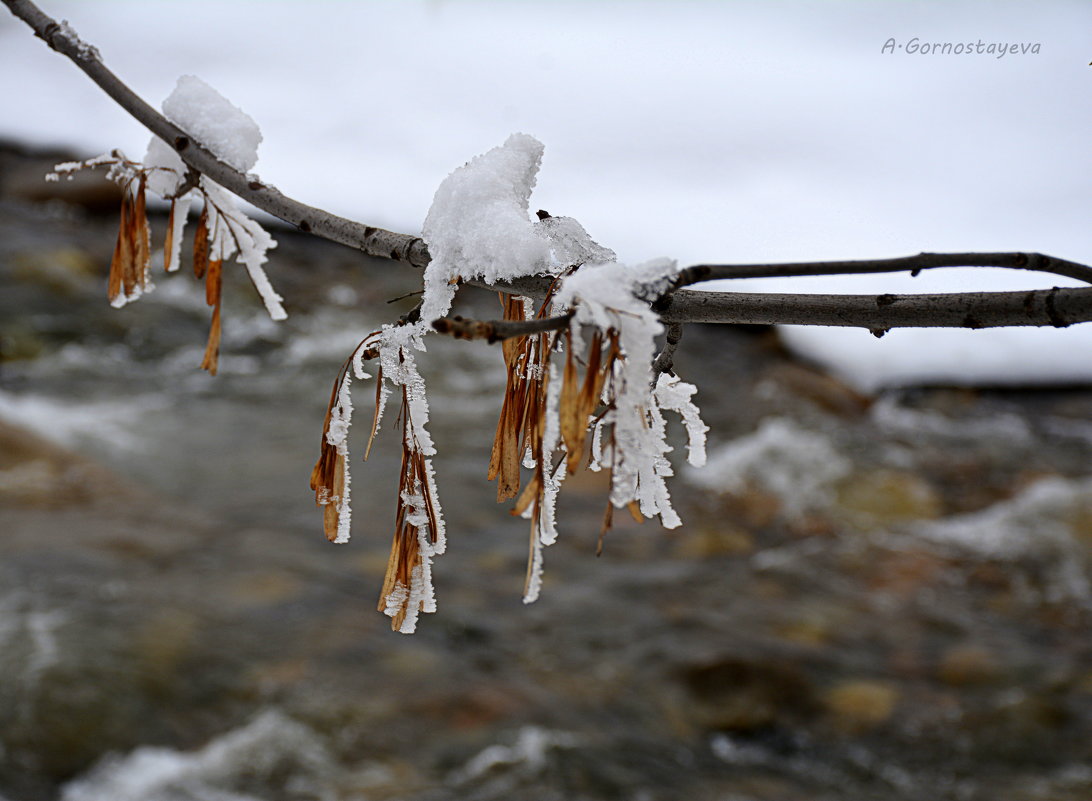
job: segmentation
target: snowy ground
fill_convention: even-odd
[[[532,207],[577,217],[595,238],[632,263],[666,255],[687,263],[886,257],[926,250],[1031,250],[1091,263],[1088,129],[1092,128],[1091,5],[1077,1],[1028,4],[579,3],[323,3],[43,2],[44,11],[67,19],[121,77],[154,104],[167,95],[180,74],[198,74],[256,118],[264,135],[257,172],[292,196],[346,215],[406,232],[419,230],[436,187],[449,171],[521,130],[544,141],[547,152]],[[1092,379],[1092,364],[1073,357],[1092,341],[1092,328],[1080,326],[1064,331],[896,331],[879,341],[857,330],[794,329],[789,343],[866,386],[929,379],[992,383]],[[100,152],[118,146],[135,155],[144,152],[148,136],[69,63],[51,52],[7,14],[0,16],[0,135]],[[795,281],[796,290],[889,291],[1029,288],[1066,283],[1061,279],[967,270],[936,276]],[[912,40],[920,42],[1038,45],[1038,54],[908,54]],[[787,290],[784,284],[751,281],[747,288]]]

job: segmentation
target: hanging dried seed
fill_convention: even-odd
[[[194,240],[194,269],[195,277],[199,280],[205,277],[209,262],[209,237],[207,208],[204,208],[200,216]]]

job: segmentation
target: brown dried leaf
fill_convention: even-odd
[[[207,209],[203,209],[198,222],[194,240],[194,269],[195,277],[199,280],[203,278],[207,270],[209,261],[209,237]]]
[[[613,523],[613,504],[608,500],[597,543],[596,556],[601,556],[603,549],[604,540],[607,533],[612,527]]]
[[[530,531],[530,539],[526,572],[523,592],[525,597],[529,594],[534,573],[534,565],[536,552],[539,541],[539,515],[535,513],[532,517]]]
[[[129,193],[124,191],[122,197],[119,226],[119,231],[111,263],[108,285],[108,299],[112,302],[118,298],[122,291],[123,277],[126,272],[125,262],[132,258],[128,243],[127,230],[130,199]]]
[[[585,419],[593,414],[600,401],[604,376],[604,371],[601,367],[602,349],[602,335],[597,331],[592,339],[588,357],[584,384],[581,391],[581,403]]]
[[[401,525],[399,524],[396,529],[380,594],[377,606],[377,610],[385,613],[387,608],[387,599],[395,589],[399,582],[399,574],[405,570],[403,566],[407,563],[409,554],[406,553],[404,539],[401,535]],[[397,630],[405,619],[406,610],[405,603],[398,613],[392,617],[392,629]],[[402,582],[408,589],[408,583]]]
[[[178,202],[177,199],[171,201],[163,250],[164,256],[164,270],[169,273],[171,269],[171,257],[173,253],[174,222]]]
[[[572,340],[570,332],[566,332],[566,361],[563,373],[563,381],[559,399],[560,433],[568,454],[567,459],[567,467],[569,474],[575,473],[584,449],[584,442],[587,429],[587,416],[584,412],[584,405],[581,399],[576,364],[572,351]]]
[[[527,394],[527,386],[521,386],[510,394],[506,395],[499,422],[490,466],[489,479],[498,478],[497,502],[503,502],[517,495],[520,487],[520,470],[523,451],[520,434]]]
[[[134,218],[133,235],[135,240],[134,245],[134,285],[138,284],[142,289],[146,287],[150,265],[150,227],[146,212],[146,175],[141,172],[134,208]]]
[[[218,367],[218,358],[221,335],[221,307],[218,302],[214,308],[206,350],[200,367],[215,377]],[[219,265],[218,261],[212,264]]]
[[[525,321],[524,304],[521,297],[501,293],[501,300],[503,311],[503,319],[507,321]],[[513,366],[524,349],[525,337],[510,337],[502,341],[502,350],[505,363],[509,368]]]
[[[645,519],[641,512],[639,503],[635,500],[627,503],[627,508],[635,521],[639,524],[644,524]]]
[[[312,471],[310,479],[310,487],[315,493],[316,505],[323,506],[323,524],[325,536],[332,541],[336,540],[339,521],[338,504],[344,491],[346,466],[345,458],[338,453],[336,447],[327,441],[327,437],[334,407],[347,366],[343,365],[333,385],[324,421],[320,446],[320,455]]]
[[[344,491],[345,481],[345,458],[337,453],[336,448],[330,447],[330,451],[333,456],[328,486],[329,490],[328,500],[323,509],[323,523],[324,533],[327,539],[332,542],[336,540],[338,533],[340,513],[339,508],[339,502]]]
[[[520,464],[522,453],[520,438],[522,430],[527,396],[527,383],[520,368],[531,359],[532,341],[526,337],[514,337],[502,341],[502,351],[507,370],[505,393],[494,439],[487,476],[488,480],[498,479],[497,501],[502,502],[517,495],[520,487]],[[499,296],[505,320],[525,320],[524,305],[521,298],[501,293]]]
[[[511,515],[516,516],[523,514],[533,501],[540,500],[542,492],[541,478],[537,469],[535,473],[524,489],[510,513]]]
[[[208,268],[205,277],[206,300],[207,305],[212,306],[219,305],[221,298],[222,276],[222,260],[213,260],[208,263]]]
[[[395,614],[391,616],[393,631],[400,629],[409,610],[410,599],[408,593],[411,587],[414,570],[422,563],[419,541],[419,528],[408,522],[407,506],[403,498],[403,493],[411,493],[415,487],[421,487],[431,530],[431,540],[435,542],[437,527],[436,513],[431,504],[431,484],[427,472],[425,457],[418,451],[411,451],[408,443],[412,430],[412,423],[406,391],[403,387],[402,407],[400,413],[403,423],[403,452],[397,505],[396,528],[383,585],[377,607],[379,611],[386,613],[389,608],[388,599],[401,585],[407,592]],[[424,611],[419,605],[418,611]]]
[[[490,461],[487,471],[487,480],[491,481],[496,478],[500,471],[503,458],[503,451],[507,429],[506,424],[512,399],[507,389],[502,402],[502,408],[499,416],[494,439],[491,450]]]
[[[137,261],[137,228],[135,208],[135,201],[131,196],[125,221],[125,251],[128,255],[123,264],[122,284],[124,294],[128,296],[132,295],[137,283],[136,277],[138,268]]]
[[[323,523],[324,535],[330,543],[336,541],[339,524],[339,511],[336,503],[332,502],[323,506]]]
[[[377,371],[376,380],[375,409],[368,441],[363,459],[367,461],[375,438],[377,433],[379,423],[380,405],[383,377],[382,367],[380,366]]]
[[[520,466],[525,447],[523,439],[527,430],[528,408],[535,396],[534,382],[529,381],[523,376],[524,365],[530,362],[534,348],[534,339],[522,338],[522,342],[509,361],[505,395],[494,441],[488,473],[489,480],[498,479],[497,502],[502,502],[517,495],[520,487]],[[522,303],[518,312],[522,320]]]

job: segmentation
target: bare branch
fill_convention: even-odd
[[[567,327],[573,315],[571,311],[565,314],[554,317],[533,319],[524,321],[498,320],[487,321],[471,320],[458,316],[441,318],[433,321],[432,326],[438,333],[450,335],[459,339],[486,339],[490,344],[510,338],[552,331],[562,330]]]
[[[1092,268],[1081,264],[1037,253],[1005,252],[1001,253],[923,253],[913,256],[884,259],[770,264],[712,265],[696,265],[682,269],[673,284],[674,289],[706,281],[726,279],[795,277],[879,273],[909,271],[915,276],[922,270],[955,267],[987,267],[1020,269],[1061,275],[1092,284]]]
[[[1010,326],[1046,326],[1061,327],[1092,320],[1092,288],[1055,288],[1046,290],[907,295],[831,295],[705,292],[684,290],[675,293],[659,311],[664,323],[687,322],[758,324],[788,324],[861,327],[874,331],[902,327],[949,327],[980,328]]]

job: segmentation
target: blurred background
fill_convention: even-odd
[[[354,541],[343,548],[325,543],[307,484],[333,376],[358,339],[411,307],[417,274],[266,222],[279,242],[267,268],[291,316],[271,324],[241,272],[228,276],[220,376],[198,373],[209,318],[201,289],[183,275],[159,278],[156,292],[119,312],[105,302],[105,278],[116,233],[117,196],[99,176],[46,185],[51,164],[118,148],[140,158],[149,137],[83,75],[5,11],[0,17],[0,797],[8,801],[291,799],[1087,799],[1092,792],[1092,569],[1090,329],[890,332],[690,326],[676,361],[712,429],[709,467],[678,470],[671,488],[685,527],[674,532],[620,522],[599,560],[593,554],[607,488],[594,476],[573,477],[561,497],[562,540],[547,552],[543,600],[520,605],[527,527],[496,505],[484,475],[504,378],[499,351],[486,345],[435,341],[422,367],[432,395],[437,474],[452,544],[435,566],[439,610],[406,639],[374,611],[393,525],[398,449],[388,430],[354,473]],[[1090,264],[1091,7],[1086,3],[131,3],[45,2],[100,51],[107,66],[156,106],[184,73],[202,77],[258,121],[264,136],[257,172],[290,196],[364,222],[417,233],[437,185],[451,170],[521,130],[547,146],[532,207],[572,216],[628,263],[669,255],[681,264],[889,257],[929,250],[1027,250]],[[906,276],[734,283],[738,290],[883,292],[1050,287],[1065,280],[984,269]],[[1038,45],[1038,53],[947,55],[905,52],[912,42]],[[492,315],[496,299],[464,292],[468,313]],[[364,385],[357,413],[371,414]]]

